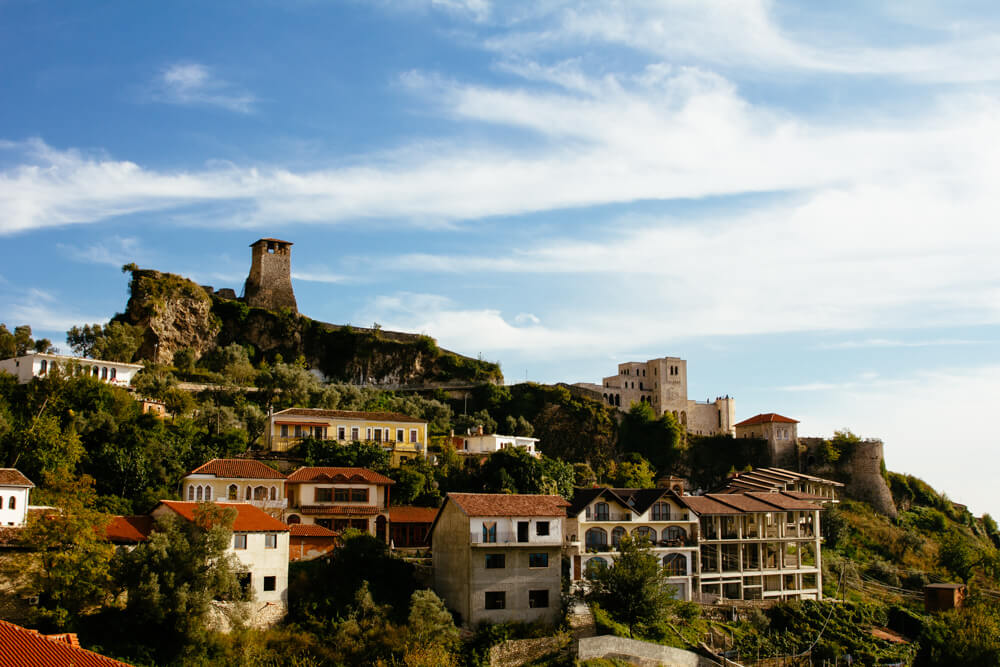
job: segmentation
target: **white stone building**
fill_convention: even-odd
[[[692,600],[698,569],[698,517],[691,512],[679,495],[669,488],[639,489],[586,488],[577,490],[569,507],[564,532],[566,553],[571,559],[571,580],[580,582],[592,568],[614,566],[619,540],[625,535],[647,539],[661,567],[667,571],[669,583],[675,588],[677,600]]]
[[[182,479],[182,497],[188,502],[214,501],[219,502],[249,502],[273,515],[280,517],[287,505],[285,494],[285,475],[256,460],[244,459],[213,459],[191,472]]]
[[[538,438],[523,436],[478,433],[471,435],[463,436],[463,449],[458,450],[459,453],[472,454],[490,454],[507,448],[523,448],[534,457],[540,457],[541,453],[537,449]]]
[[[682,427],[692,434],[701,435],[733,434],[735,419],[734,399],[728,396],[708,399],[704,402],[689,399],[686,366],[686,360],[673,357],[664,357],[641,362],[630,362],[619,364],[617,374],[603,379],[602,384],[578,383],[573,385],[600,395],[607,404],[625,412],[629,411],[633,403],[648,403],[657,415],[670,412]]]
[[[21,527],[25,525],[30,491],[35,485],[26,477],[15,468],[0,468],[0,527]]]
[[[226,551],[234,556],[244,568],[242,583],[252,589],[254,596],[252,622],[256,625],[268,625],[280,619],[287,612],[288,592],[289,537],[289,527],[253,505],[246,503],[219,503],[221,507],[235,509],[237,513],[232,529],[232,542]],[[154,518],[171,515],[187,521],[194,521],[198,503],[163,500],[150,512]]]
[[[0,361],[0,371],[5,371],[17,377],[19,383],[24,384],[35,378],[41,378],[57,369],[74,373],[87,374],[116,386],[129,387],[133,376],[144,367],[140,364],[109,361],[44,353],[32,353],[23,356]]]

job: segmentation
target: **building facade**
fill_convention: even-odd
[[[667,571],[669,584],[674,587],[677,599],[692,600],[698,572],[698,519],[684,503],[682,498],[669,488],[637,489],[588,488],[576,490],[568,511],[564,532],[565,552],[571,560],[571,578],[575,583],[582,580],[595,568],[614,566],[619,541],[625,535],[648,540],[659,564]]]
[[[408,506],[394,506],[389,508],[390,532],[390,545],[395,549],[424,549],[430,546],[429,539],[430,529],[439,511],[435,508]]]
[[[340,467],[303,467],[292,473],[286,480],[287,508],[284,520],[290,524],[315,524],[336,532],[351,528],[365,531],[383,541],[388,541],[390,488],[395,482],[384,475],[362,468]]]
[[[0,371],[5,371],[17,377],[19,383],[24,384],[35,378],[45,377],[58,369],[64,373],[90,375],[104,382],[127,388],[135,374],[144,367],[140,364],[108,361],[62,355],[43,353],[32,353],[23,356],[0,361]]]
[[[15,468],[0,468],[0,527],[23,527],[26,522],[30,491],[35,485],[25,476]]]
[[[522,448],[535,457],[540,457],[541,453],[537,449],[538,438],[523,436],[478,433],[462,437],[462,448],[458,449],[458,453],[475,454],[490,454],[504,449],[515,448]]]
[[[427,423],[420,419],[397,413],[330,410],[303,408],[289,408],[270,415],[267,437],[269,450],[283,452],[290,449],[307,437],[324,440],[333,440],[343,444],[354,442],[365,442],[379,445],[391,453],[392,465],[396,466],[406,460],[418,457],[426,458],[427,448]]]
[[[219,502],[248,502],[280,518],[287,504],[285,497],[285,475],[258,461],[247,459],[213,459],[182,478],[182,497],[188,502],[214,501]]]
[[[457,613],[463,626],[474,627],[483,622],[557,622],[560,609],[561,571],[561,549],[567,502],[558,496],[450,493],[438,513],[431,530],[434,567],[434,589],[448,607]]]
[[[795,466],[798,461],[798,438],[797,429],[798,421],[775,413],[766,413],[756,415],[740,422],[735,425],[735,438],[756,438],[766,440],[768,444],[769,456],[772,465],[780,465]]]
[[[595,393],[599,393],[607,404],[625,412],[630,410],[632,404],[648,403],[658,416],[670,412],[681,426],[691,433],[701,435],[733,434],[735,419],[734,399],[727,396],[701,402],[688,399],[688,389],[686,361],[676,357],[664,357],[641,362],[628,362],[618,365],[618,374],[603,378],[602,384],[578,383],[574,385]]]

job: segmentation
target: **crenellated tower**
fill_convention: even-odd
[[[297,313],[297,305],[292,286],[290,272],[290,256],[292,243],[274,238],[262,238],[251,244],[252,262],[250,272],[244,286],[244,300],[248,306],[273,310],[288,308]]]

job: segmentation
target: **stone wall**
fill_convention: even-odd
[[[595,637],[579,639],[578,659],[582,661],[601,658],[621,657],[627,659],[631,664],[648,665],[666,665],[680,667],[715,667],[722,664],[692,652],[657,644],[608,635]]]
[[[858,443],[848,452],[843,453],[845,460],[840,461],[840,467],[849,475],[845,491],[846,495],[869,504],[878,512],[895,519],[897,512],[890,491],[881,471],[883,460],[883,443],[879,440],[865,440]]]

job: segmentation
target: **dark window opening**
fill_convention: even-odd
[[[263,579],[263,591],[276,591],[276,576],[265,576]]]
[[[529,567],[534,568],[543,568],[548,567],[549,560],[548,557],[548,553],[529,553]]]
[[[485,565],[486,569],[505,569],[505,554],[486,554],[485,559]]]
[[[549,608],[549,590],[529,590],[528,598],[529,604],[529,608]]]
[[[505,592],[486,591],[485,596],[485,609],[505,609]]]

